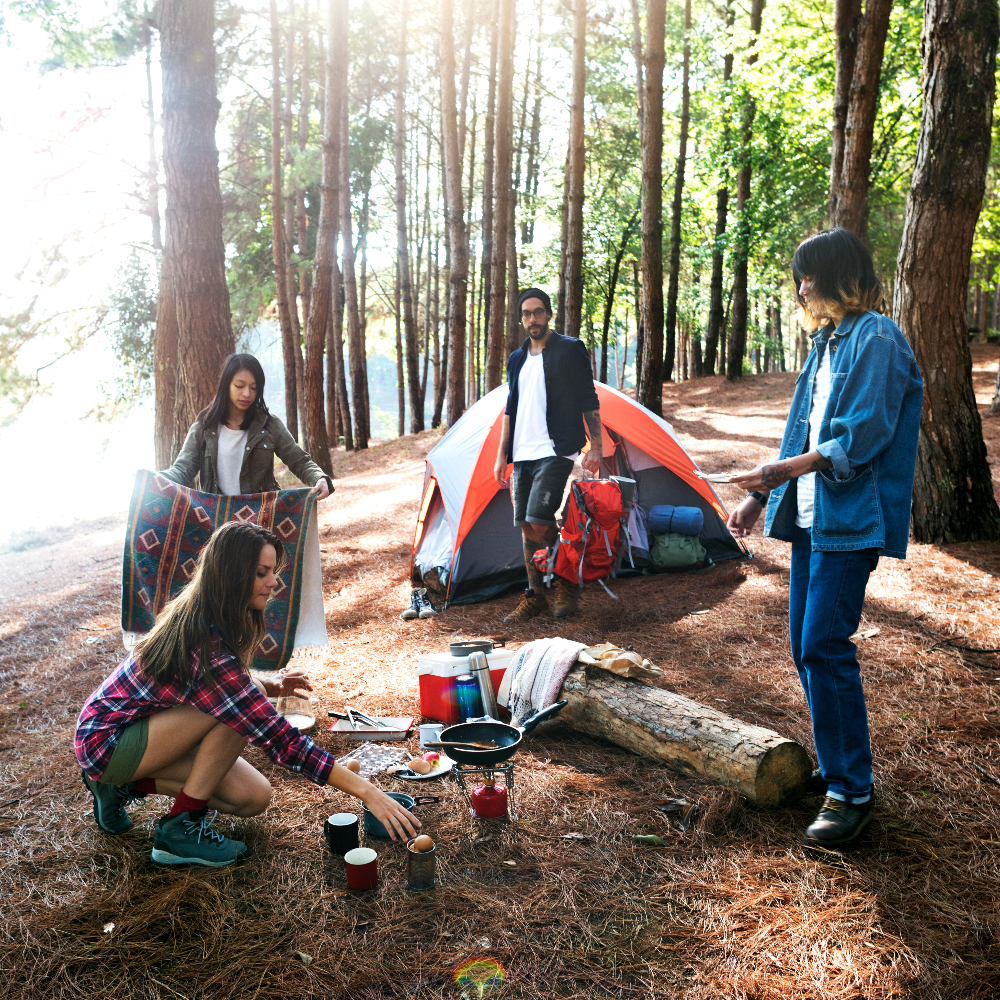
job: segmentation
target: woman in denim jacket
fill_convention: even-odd
[[[797,248],[792,267],[805,328],[812,331],[814,346],[798,378],[778,461],[730,479],[752,492],[730,516],[729,527],[736,536],[748,535],[766,506],[764,534],[792,543],[789,597],[790,646],[811,713],[819,770],[816,782],[826,786],[826,797],[819,815],[806,831],[806,838],[825,845],[845,844],[855,840],[872,818],[872,759],[866,709],[855,645],[849,639],[858,628],[868,579],[882,555],[905,559],[923,390],[923,384],[914,354],[899,328],[881,313],[887,304],[869,253],[857,237],[841,228],[811,236]]]

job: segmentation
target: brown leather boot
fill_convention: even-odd
[[[526,590],[519,604],[514,611],[503,619],[504,623],[509,623],[529,620],[548,612],[548,603],[544,595],[537,595],[531,590]]]
[[[580,592],[579,586],[560,577],[554,577],[554,585],[555,599],[553,609],[553,615],[557,618],[569,617],[577,611]]]

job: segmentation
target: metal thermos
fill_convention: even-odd
[[[499,719],[498,707],[489,666],[486,655],[482,652],[474,652],[469,655],[469,663],[470,673],[476,680],[483,709],[483,714],[493,719]]]
[[[471,675],[467,674],[456,678],[455,685],[460,721],[464,722],[470,719],[479,717],[482,713],[480,705],[479,688],[477,681]]]

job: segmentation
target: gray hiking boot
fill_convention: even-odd
[[[427,595],[427,588],[421,588],[415,592],[415,599],[419,607],[419,618],[424,619],[435,616],[439,613]]]
[[[126,807],[132,800],[141,797],[134,794],[134,782],[118,786],[95,781],[82,771],[83,782],[93,797],[93,815],[99,827],[108,834],[119,834],[128,831],[133,825],[126,812]]]
[[[151,859],[155,863],[167,866],[190,864],[212,867],[221,867],[232,863],[247,852],[247,847],[243,842],[227,838],[211,828],[217,813],[213,812],[193,820],[188,812],[162,818],[157,825]]]

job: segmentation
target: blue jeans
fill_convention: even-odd
[[[865,702],[855,645],[849,639],[859,625],[868,578],[878,564],[878,549],[846,551],[811,551],[811,531],[795,527],[792,542],[789,605],[789,622],[791,650],[810,710],[818,762],[830,796],[852,803],[862,803],[870,799],[872,784],[872,759]]]

